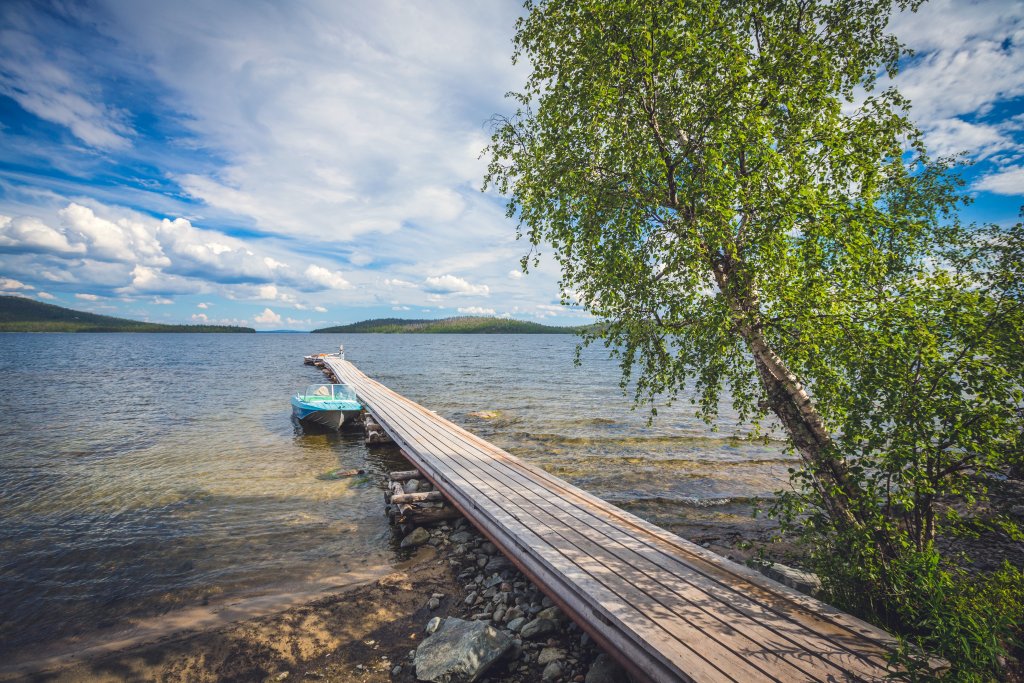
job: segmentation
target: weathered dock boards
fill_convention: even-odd
[[[520,460],[371,379],[346,360],[327,357],[324,362],[340,382],[352,385],[364,404],[417,468],[522,570],[603,647],[640,678],[655,681],[812,681],[881,680],[887,675],[886,658],[896,645],[891,635],[646,522]]]

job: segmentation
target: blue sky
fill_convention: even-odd
[[[502,95],[521,86],[526,72],[510,63],[512,33],[521,5],[511,1],[302,2],[96,0],[0,3],[0,290],[75,308],[152,321],[239,323],[262,329],[305,329],[374,317],[437,317],[485,313],[560,324],[588,320],[582,311],[559,306],[558,271],[549,260],[524,277],[517,266],[527,246],[516,242],[500,196],[480,193],[487,118],[511,108]],[[936,0],[893,20],[894,31],[916,53],[896,79],[933,154],[966,152],[974,163],[966,176],[976,203],[963,213],[970,220],[1015,223],[1024,198],[1024,6],[1015,1],[956,2]]]

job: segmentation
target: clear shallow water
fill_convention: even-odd
[[[727,437],[737,430],[726,412],[716,434],[694,416],[685,401],[663,410],[650,428],[644,412],[633,412],[618,388],[618,369],[599,348],[586,351],[582,368],[573,367],[574,337],[538,335],[318,335],[0,334],[0,653],[117,624],[126,618],[154,614],[230,595],[259,593],[398,560],[382,510],[379,475],[400,465],[389,451],[367,450],[359,433],[306,433],[290,419],[289,394],[320,377],[319,371],[301,364],[301,356],[346,346],[347,356],[366,373],[503,448],[603,497],[669,528],[708,507],[728,512],[736,503],[782,488],[791,461],[779,443],[756,443]],[[317,477],[336,468],[368,469],[370,476],[331,481]],[[494,418],[472,414],[495,410]]]

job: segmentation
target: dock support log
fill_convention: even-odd
[[[412,527],[453,519],[461,516],[460,512],[450,504],[438,490],[420,491],[419,489],[433,486],[417,471],[397,471],[390,474],[385,493],[386,513],[391,523],[399,526],[404,534],[411,531]]]
[[[392,439],[378,423],[371,414],[367,413],[364,417],[365,439],[365,443],[369,445],[388,444],[393,443]]]

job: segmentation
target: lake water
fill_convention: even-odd
[[[572,364],[576,338],[562,335],[56,334],[0,334],[0,654],[120,625],[132,619],[239,596],[266,594],[401,560],[383,514],[381,474],[404,466],[391,450],[367,449],[360,433],[307,433],[290,418],[289,395],[322,377],[317,369],[302,365],[303,354],[334,351],[343,342],[349,359],[368,375],[513,453],[664,527],[684,529],[696,518],[747,515],[746,501],[783,488],[792,460],[781,444],[730,438],[738,429],[726,411],[715,432],[697,418],[686,400],[660,412],[653,425],[621,395],[618,369],[601,348],[584,350],[582,368]],[[337,468],[366,469],[370,475],[335,481],[322,476]],[[478,411],[496,411],[494,418],[474,416]]]

